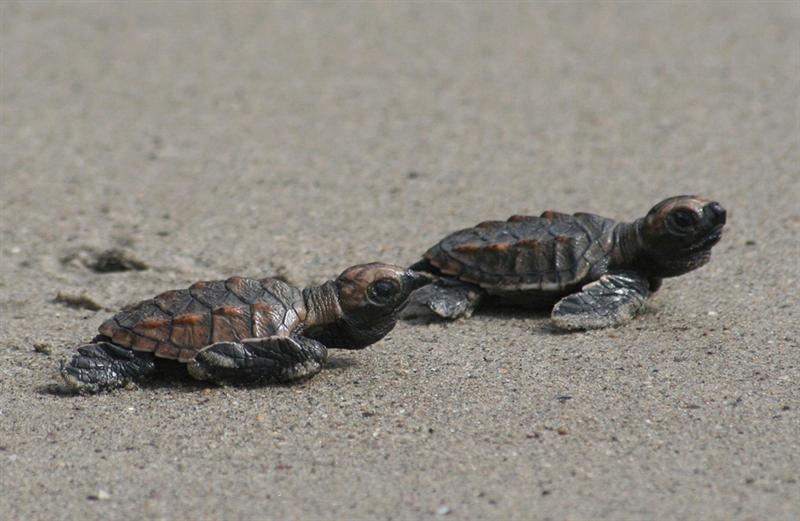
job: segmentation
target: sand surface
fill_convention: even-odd
[[[797,3],[617,4],[203,4],[3,2],[0,6],[0,125],[0,520],[260,519],[747,520],[792,520],[800,518],[800,165],[798,113],[800,94],[800,8]],[[300,285],[322,282],[353,263],[377,260],[411,263],[443,233],[483,220],[546,210],[590,211],[621,219],[638,218],[664,196],[695,192],[718,199],[729,209],[729,228],[708,267],[666,282],[642,318],[622,329],[555,335],[544,313],[489,311],[456,323],[401,323],[386,339],[361,352],[334,352],[332,367],[305,384],[286,387],[216,388],[186,382],[153,384],[100,396],[63,396],[50,392],[58,364],[118,307],[202,279],[279,274]],[[96,274],[82,260],[111,247],[133,252],[150,269]],[[54,302],[57,294],[87,297],[104,309],[94,311]]]

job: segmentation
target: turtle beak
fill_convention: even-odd
[[[402,276],[405,287],[410,289],[409,294],[415,290],[432,283],[436,278],[425,272],[414,271],[409,269]]]
[[[704,207],[703,211],[705,215],[708,215],[713,225],[718,226],[724,225],[726,222],[726,210],[717,202],[711,202]]]

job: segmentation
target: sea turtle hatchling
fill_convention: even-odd
[[[488,221],[448,235],[427,251],[421,261],[410,268],[429,272],[440,277],[437,281],[415,292],[405,312],[407,317],[433,313],[444,318],[468,317],[485,295],[509,304],[535,308],[552,308],[552,320],[557,327],[568,330],[601,328],[626,323],[642,309],[648,296],[659,288],[662,278],[677,276],[701,267],[709,261],[712,247],[720,240],[726,217],[726,210],[718,203],[695,196],[682,195],[666,199],[653,207],[645,217],[626,223],[587,213],[566,214],[547,210],[539,216],[512,216],[506,221]]]
[[[381,339],[394,328],[399,312],[412,292],[432,280],[429,275],[386,264],[373,263],[349,267],[336,280],[300,290],[274,278],[254,279],[235,277],[222,281],[199,282],[186,289],[169,291],[125,308],[99,327],[100,334],[91,343],[81,346],[69,363],[62,364],[61,373],[70,390],[91,392],[118,387],[153,375],[176,364],[184,364],[193,378],[221,383],[288,382],[317,374],[326,361],[328,348],[361,349]]]

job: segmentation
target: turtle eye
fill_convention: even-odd
[[[391,302],[400,291],[400,286],[396,281],[384,278],[373,282],[369,285],[367,291],[369,300],[376,304],[381,305]]]
[[[698,216],[694,212],[687,210],[678,210],[673,212],[671,216],[671,220],[677,229],[681,229],[684,230],[692,227],[696,225],[698,221]]]

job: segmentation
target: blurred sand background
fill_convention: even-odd
[[[221,3],[3,2],[0,6],[0,120],[0,519],[256,519],[793,520],[800,516],[800,305],[800,149],[800,3],[696,3]],[[729,209],[729,229],[707,268],[666,282],[644,316],[626,328],[567,335],[554,334],[544,313],[489,311],[452,324],[401,323],[388,338],[362,352],[334,352],[332,367],[307,383],[290,387],[214,388],[186,382],[155,384],[94,397],[63,396],[50,392],[57,365],[117,307],[202,279],[279,274],[300,285],[321,282],[354,263],[376,260],[410,263],[444,233],[479,221],[547,210],[590,211],[621,219],[638,218],[663,196],[696,192],[719,200]],[[150,266],[147,270],[97,274],[82,261],[113,247],[131,253]],[[72,308],[53,300],[59,295],[86,296],[104,309]]]

